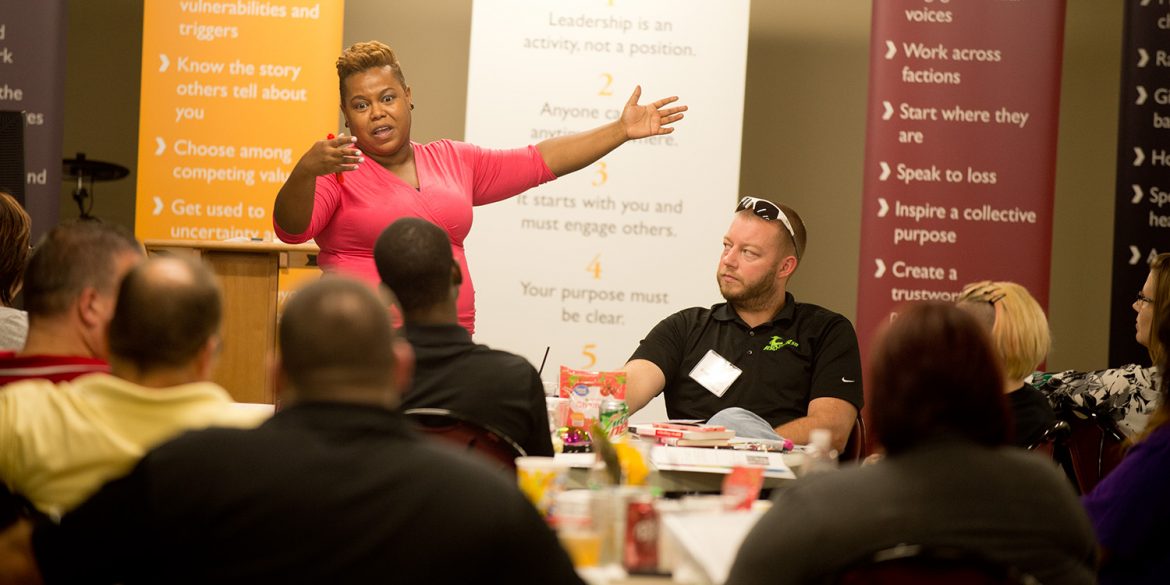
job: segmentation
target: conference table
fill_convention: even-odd
[[[651,474],[648,479],[650,486],[661,489],[663,493],[670,495],[687,494],[720,493],[725,476],[736,466],[765,466],[763,489],[772,489],[781,487],[795,479],[795,470],[801,466],[804,455],[798,451],[783,453],[772,452],[768,453],[730,449],[662,446],[655,445],[649,448]],[[557,460],[568,465],[570,469],[566,485],[567,489],[589,488],[592,468],[597,459],[594,453],[563,453],[556,456]]]

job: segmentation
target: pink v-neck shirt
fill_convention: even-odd
[[[475,291],[464,253],[464,242],[473,221],[472,207],[497,202],[556,178],[534,146],[509,150],[491,150],[456,141],[442,140],[423,145],[412,142],[417,176],[420,186],[417,190],[369,158],[355,170],[344,173],[344,184],[340,184],[333,174],[317,177],[311,222],[307,230],[299,234],[289,234],[274,223],[275,234],[286,243],[300,243],[314,238],[321,251],[317,263],[325,270],[352,275],[373,285],[381,282],[373,258],[373,246],[380,233],[394,221],[403,217],[417,217],[432,222],[445,230],[450,237],[454,257],[461,267],[463,278],[458,300],[460,324],[474,333],[475,309]]]

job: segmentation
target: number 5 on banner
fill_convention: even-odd
[[[592,343],[583,345],[582,354],[588,358],[588,362],[582,368],[587,370],[587,369],[591,368],[596,364],[597,360],[596,356],[593,350],[596,349],[596,344]]]
[[[600,279],[601,271],[601,267],[599,258],[600,254],[594,256],[590,263],[586,266],[586,271],[593,274],[594,279]]]

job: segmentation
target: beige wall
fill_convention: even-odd
[[[868,0],[754,0],[751,16],[740,191],[779,197],[800,211],[811,231],[808,259],[793,284],[796,294],[854,317],[856,310],[861,178],[864,144],[870,4]],[[1057,174],[1050,316],[1056,345],[1049,364],[1050,368],[1105,368],[1113,193],[1120,66],[1122,4],[1116,1],[1068,0],[1060,138]],[[92,158],[130,166],[132,176],[123,181],[98,184],[95,215],[132,227],[140,52],[142,0],[71,0],[64,145],[66,157],[80,150]],[[463,137],[471,0],[347,0],[344,43],[379,38],[397,49],[415,96],[414,140]],[[76,209],[67,186],[62,193],[62,216],[73,217]],[[694,83],[704,83],[703,71],[695,71]],[[687,87],[676,90],[685,99]]]

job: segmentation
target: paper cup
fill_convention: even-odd
[[[552,504],[557,496],[564,488],[569,468],[568,464],[557,462],[553,457],[520,457],[515,460],[517,471],[518,484],[521,490],[536,507],[542,516],[547,516]]]

